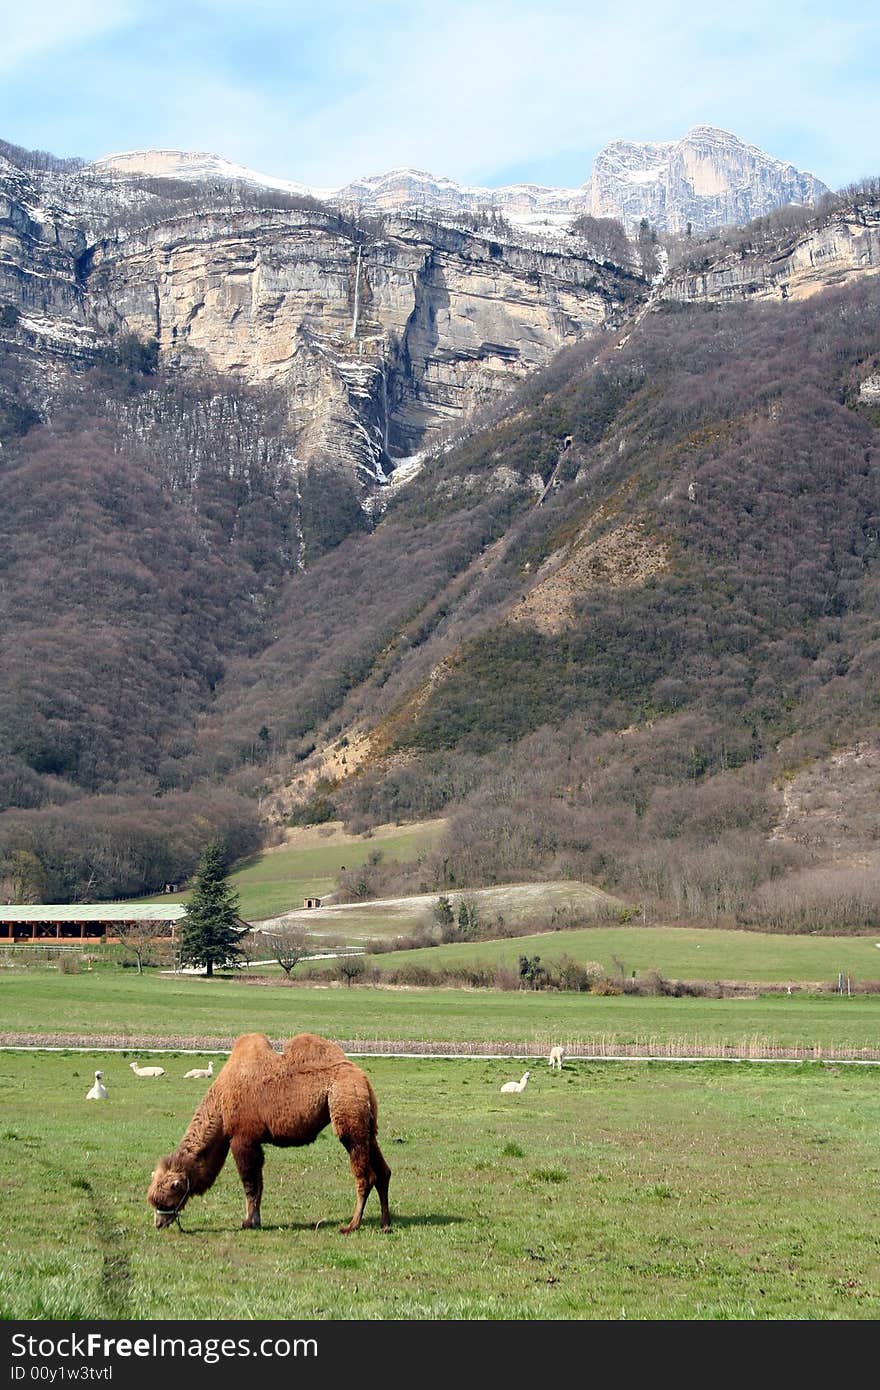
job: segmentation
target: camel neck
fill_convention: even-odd
[[[194,1193],[201,1193],[211,1186],[223,1165],[229,1149],[229,1140],[224,1134],[220,1106],[209,1091],[194,1115],[181,1142],[171,1159],[187,1173]]]

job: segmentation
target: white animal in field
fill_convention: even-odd
[[[213,1060],[211,1060],[206,1068],[194,1068],[185,1073],[185,1079],[207,1079],[213,1076]]]
[[[550,1049],[549,1058],[549,1065],[551,1069],[555,1069],[562,1070],[563,1060],[565,1054],[564,1047],[560,1045],[555,1045]]]
[[[137,1076],[144,1077],[159,1077],[165,1075],[165,1069],[157,1066],[147,1067],[141,1067],[135,1062],[131,1062],[130,1066]]]
[[[505,1083],[501,1088],[501,1093],[507,1093],[522,1092],[525,1088],[530,1075],[528,1070],[518,1082],[514,1081]]]
[[[103,1084],[101,1070],[96,1070],[94,1074],[94,1083],[91,1089],[87,1093],[85,1098],[97,1100],[109,1098],[107,1090]]]

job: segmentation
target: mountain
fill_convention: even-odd
[[[24,392],[35,409],[63,372],[97,359],[126,334],[154,343],[163,367],[225,376],[285,394],[290,455],[303,467],[341,465],[357,489],[382,483],[398,458],[413,454],[490,403],[565,346],[619,319],[628,303],[644,298],[648,286],[634,265],[609,263],[582,237],[547,245],[487,214],[452,225],[414,214],[366,218],[328,207],[308,195],[246,182],[213,182],[235,168],[203,156],[168,156],[161,153],[143,162],[144,176],[109,175],[105,166],[69,171],[33,169],[0,158],[0,182],[6,249],[0,268],[0,301],[7,309],[7,352],[17,354]]]
[[[830,883],[851,925],[877,870],[872,802],[877,743],[880,306],[874,241],[880,190],[872,185],[808,213],[772,212],[734,234],[660,240],[670,265],[655,281],[580,244],[553,250],[481,213],[470,226],[423,214],[352,215],[291,191],[38,165],[15,153],[1,168],[0,369],[0,879],[9,895],[104,898],[144,892],[187,875],[211,832],[243,854],[287,821],[341,815],[356,826],[444,811],[452,826],[440,853],[403,876],[402,887],[450,887],[525,877],[587,877],[669,914],[747,923],[789,919],[798,887],[811,925]],[[840,798],[847,785],[862,807],[855,827]]]
[[[214,154],[202,152],[171,150],[150,150],[112,154],[91,162],[87,167],[94,174],[111,176],[185,180],[197,182],[245,183],[255,187],[320,198],[326,190],[314,190],[300,183],[259,172]]]
[[[89,166],[95,172],[122,175],[136,174],[198,180],[227,179],[289,192],[308,193],[336,206],[375,211],[476,212],[494,208],[519,227],[549,235],[567,228],[576,216],[618,217],[631,232],[646,218],[657,231],[685,232],[689,224],[695,233],[719,225],[738,225],[786,203],[814,205],[829,190],[820,180],[716,127],[699,125],[675,142],[612,141],[599,151],[590,177],[580,189],[560,189],[521,184],[493,188],[465,185],[415,169],[400,169],[355,180],[338,188],[307,189],[302,185],[258,173],[213,155],[176,151],[141,151],[104,157]]]
[[[278,763],[274,806],[279,817],[341,814],[357,825],[445,812],[453,821],[442,855],[419,869],[412,882],[467,884],[542,874],[582,877],[680,915],[755,922],[856,918],[876,895],[880,864],[868,841],[878,824],[869,789],[880,751],[877,738],[880,428],[875,386],[880,360],[880,281],[869,276],[795,304],[663,305],[635,325],[625,343],[572,349],[522,389],[504,419],[427,467],[398,495],[365,547],[350,540],[293,583],[294,594],[275,641],[248,666],[246,695],[233,672],[213,713],[225,739],[271,715],[301,737]],[[297,669],[295,700],[278,703],[284,670]],[[861,812],[848,815],[839,787],[848,775]],[[527,485],[534,469],[543,488],[537,496]],[[377,870],[370,891],[387,886]]]
[[[591,183],[591,214],[619,217],[630,229],[646,218],[656,229],[677,233],[706,231],[710,227],[739,225],[788,203],[813,205],[830,190],[818,179],[740,140],[736,135],[702,124],[691,129],[678,142],[648,143],[617,140],[605,146],[595,160]]]

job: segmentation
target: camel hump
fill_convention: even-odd
[[[275,1052],[269,1039],[265,1034],[255,1032],[242,1035],[236,1040],[230,1053],[230,1061],[245,1062],[252,1059],[257,1060]]]
[[[302,1033],[288,1040],[284,1045],[283,1052],[285,1059],[293,1062],[299,1067],[309,1067],[326,1068],[350,1062],[345,1053],[337,1044],[323,1037],[309,1033]]]

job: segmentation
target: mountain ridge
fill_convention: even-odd
[[[564,228],[577,215],[620,217],[631,231],[646,217],[658,230],[684,231],[688,221],[696,232],[715,224],[744,222],[784,202],[814,202],[830,190],[820,180],[714,126],[696,125],[677,141],[654,142],[617,139],[606,144],[596,155],[591,176],[578,189],[546,187],[529,182],[493,187],[465,184],[413,168],[397,168],[377,175],[361,176],[335,188],[315,188],[260,173],[217,156],[183,151],[134,151],[104,157],[87,166],[96,172],[149,174],[188,178],[221,177],[309,195],[344,207],[360,206],[366,210],[437,209],[455,211],[496,207],[520,226]]]
[[[581,249],[566,261],[491,220],[468,227],[410,214],[354,218],[292,195],[155,179],[111,181],[77,168],[28,172],[6,160],[0,295],[0,604],[8,653],[0,678],[0,877],[17,894],[122,897],[186,875],[210,829],[245,851],[290,818],[319,822],[332,813],[360,826],[445,812],[451,825],[441,853],[413,869],[405,887],[580,876],[686,916],[752,922],[781,911],[772,894],[792,875],[816,896],[825,868],[876,867],[869,810],[859,836],[815,809],[819,794],[859,768],[866,808],[876,761],[876,619],[880,347],[874,187],[813,213],[782,210],[725,236],[660,239],[673,264],[652,283]],[[381,352],[379,305],[391,305],[412,359],[421,355],[415,404],[499,373],[482,410],[455,414],[455,438],[433,437],[405,486],[374,485],[372,510],[325,457],[306,465],[290,427],[290,397],[278,373],[247,381],[241,353],[269,345],[275,321],[279,363],[303,327],[316,357],[347,377],[352,416],[329,404],[327,440],[357,424],[382,439],[382,390],[396,389]],[[561,293],[596,298],[595,332],[573,332],[513,384],[510,351],[558,328]],[[251,292],[283,273],[304,317]],[[401,288],[416,262],[427,292],[416,317]],[[516,303],[516,335],[489,328]]]

